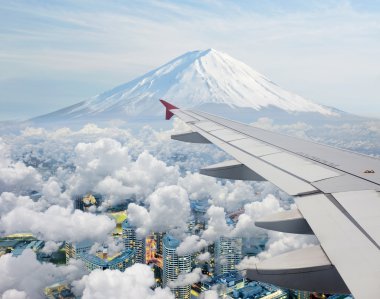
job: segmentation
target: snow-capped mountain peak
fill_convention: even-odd
[[[170,99],[177,107],[195,107],[206,104],[224,104],[234,108],[251,108],[257,110],[264,108],[275,108],[290,112],[313,112],[327,116],[336,114],[332,110],[283,89],[247,65],[224,53],[211,49],[206,50],[189,52],[144,75],[124,84],[77,104],[49,114],[49,118],[56,116],[63,116],[67,118],[79,118],[88,116],[107,117],[115,116],[119,117],[145,115],[157,115],[163,112],[159,107],[158,98]]]

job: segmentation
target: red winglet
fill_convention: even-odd
[[[178,109],[177,107],[161,99],[160,98],[160,102],[165,106],[166,110],[166,120],[172,119],[171,118],[174,114],[170,111],[173,109]]]

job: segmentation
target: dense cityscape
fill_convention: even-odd
[[[36,252],[39,262],[58,264],[69,264],[71,259],[80,260],[85,271],[90,272],[96,269],[107,270],[105,269],[124,271],[136,263],[146,264],[150,266],[155,278],[155,287],[169,287],[176,299],[182,299],[199,298],[205,291],[212,290],[217,292],[218,298],[269,299],[299,299],[322,298],[347,299],[353,297],[346,295],[327,295],[295,290],[287,290],[265,283],[257,281],[250,281],[244,278],[244,269],[238,266],[244,257],[255,256],[265,248],[266,239],[259,236],[252,242],[240,237],[229,237],[221,236],[213,244],[209,244],[203,249],[194,253],[178,252],[181,241],[171,234],[164,232],[153,232],[145,236],[138,235],[135,227],[129,223],[125,204],[111,209],[106,214],[115,220],[117,224],[112,236],[118,249],[110,251],[107,245],[97,246],[94,251],[94,243],[90,241],[70,242],[64,242],[53,252],[44,252],[45,242],[35,238],[30,234],[16,234],[1,238],[0,245],[0,255],[10,253],[17,258],[25,250],[30,249]],[[191,205],[192,214],[188,222],[188,235],[200,235],[207,227],[207,201],[193,201]],[[44,288],[44,298],[79,298],[72,292],[70,283],[66,281],[59,281]],[[85,212],[101,205],[102,195],[89,193],[83,196],[76,196],[72,199],[75,208]],[[243,213],[243,209],[239,209],[226,215],[228,225],[234,226],[239,216]],[[34,198],[38,198],[38,194],[34,194]]]

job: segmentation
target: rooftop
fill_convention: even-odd
[[[166,234],[163,240],[163,242],[165,247],[174,249],[178,247],[180,245],[180,241],[174,237],[168,234]]]
[[[101,259],[101,258],[95,255],[89,254],[83,254],[82,259],[87,261],[93,264],[95,264],[102,267],[108,267],[119,263],[124,261],[125,259],[129,258],[135,254],[135,250],[131,249],[129,249],[122,252],[122,253],[110,260]]]

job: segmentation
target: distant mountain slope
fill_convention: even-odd
[[[243,109],[246,113],[264,110],[271,110],[295,113],[315,113],[325,117],[338,115],[336,110],[323,106],[283,89],[250,67],[224,53],[209,48],[209,50],[189,52],[142,76],[108,91],[66,108],[38,117],[33,120],[70,120],[91,119],[136,118],[162,115],[162,108],[158,102],[158,98],[164,98],[169,100],[180,107],[207,107],[212,110],[220,110]]]

